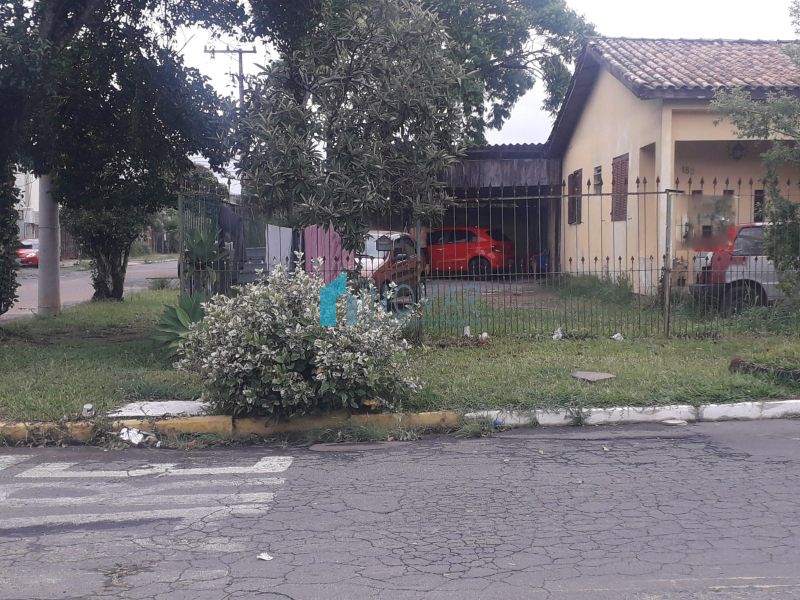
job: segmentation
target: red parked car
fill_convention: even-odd
[[[493,272],[502,271],[513,268],[515,261],[514,243],[499,230],[490,230],[486,228],[466,226],[455,226],[432,229],[429,235],[427,248],[430,262],[430,270],[442,273],[464,273],[477,276],[487,275]]]
[[[781,274],[777,271],[773,262],[766,254],[764,225],[760,223],[729,226],[724,235],[705,245],[698,245],[694,259],[696,275],[695,284],[690,286],[690,290],[696,298],[726,310],[737,312],[753,306],[772,304],[784,296],[781,286]]]
[[[16,251],[17,259],[18,263],[22,266],[39,267],[39,239],[24,239],[20,241],[19,246]]]

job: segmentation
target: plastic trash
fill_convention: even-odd
[[[122,440],[130,443],[135,446],[139,446],[145,438],[145,435],[136,428],[131,428],[123,427],[120,431],[119,436]]]
[[[486,332],[482,332],[480,335],[480,340],[484,342],[488,341],[489,339],[489,334]]]
[[[464,337],[471,337],[471,328],[469,325],[465,325],[464,328],[463,333]]]
[[[624,338],[622,334],[618,332],[611,336],[611,339],[619,342],[624,341]]]
[[[267,561],[273,560],[273,557],[269,554],[267,552],[263,552],[257,556],[257,559]]]
[[[552,337],[553,341],[558,341],[562,339],[563,337],[563,333],[561,328],[560,327],[555,330],[555,331]]]
[[[94,409],[92,404],[86,403],[88,404],[84,404],[82,411],[82,417],[85,418],[90,418],[94,416]]]

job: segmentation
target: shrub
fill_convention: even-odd
[[[160,342],[169,349],[171,353],[175,354],[179,351],[181,342],[187,338],[192,324],[201,321],[204,316],[204,303],[207,297],[199,293],[193,296],[183,294],[179,297],[177,305],[166,305],[163,313],[159,320],[157,327],[157,333],[153,336],[155,340]]]
[[[17,266],[16,259],[16,250],[18,246],[17,220],[20,218],[15,206],[18,199],[18,189],[14,186],[15,180],[9,166],[0,166],[0,315],[8,311],[17,299],[16,291],[18,286],[16,275]]]
[[[407,344],[401,334],[403,322],[375,303],[369,289],[355,292],[355,323],[348,323],[344,316],[348,311],[345,298],[340,298],[339,317],[336,327],[321,327],[319,299],[323,283],[319,277],[303,272],[289,273],[281,268],[275,268],[264,281],[239,288],[235,297],[215,296],[205,306],[205,319],[193,325],[181,346],[183,357],[178,363],[179,368],[198,372],[204,377],[205,397],[218,412],[236,415],[263,415],[279,418],[338,409],[359,410],[366,404],[386,409],[394,408],[417,387],[408,375]]]

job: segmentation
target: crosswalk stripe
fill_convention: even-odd
[[[141,511],[129,511],[99,514],[69,514],[5,518],[0,521],[0,537],[4,530],[9,530],[28,527],[36,527],[66,525],[79,525],[103,522],[110,522],[117,523],[121,522],[163,519],[200,519],[212,516],[216,518],[228,516],[240,510],[252,509],[254,505],[240,505],[242,506],[187,507]]]
[[[0,456],[0,471],[29,459],[32,456],[28,455],[8,455],[4,456]]]
[[[106,495],[98,496],[39,498],[6,498],[3,502],[3,508],[29,508],[61,506],[67,507],[102,504],[107,503],[112,506],[151,505],[154,499],[167,504],[177,505],[181,504],[207,506],[220,506],[271,502],[274,497],[274,493],[262,493],[220,494],[200,494],[144,496]]]
[[[212,478],[199,481],[180,479],[171,479],[163,482],[157,481],[151,482],[145,487],[132,487],[132,483],[124,482],[104,482],[102,490],[105,494],[112,495],[116,497],[123,494],[139,496],[149,496],[155,494],[162,494],[185,489],[191,489],[197,491],[210,491],[218,488],[227,489],[234,488],[239,489],[278,486],[285,483],[285,479],[276,477],[261,477],[263,478],[231,479]],[[32,482],[26,481],[22,483],[3,483],[0,487],[0,502],[22,491],[31,490],[52,490],[64,493],[63,482],[50,481],[46,482]],[[73,482],[71,489],[76,490],[93,489],[88,482]]]
[[[79,463],[44,463],[17,474],[17,478],[96,478],[115,479],[153,475],[191,475],[195,476],[255,474],[260,473],[277,473],[286,471],[292,463],[292,457],[278,456],[280,457],[265,457],[259,460],[255,465],[248,467],[240,467],[236,466],[222,467],[177,468],[175,463],[156,463],[139,469],[121,470],[70,470]]]

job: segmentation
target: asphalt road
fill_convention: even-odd
[[[800,597],[800,463],[800,421],[699,424],[681,428],[658,426],[513,431],[488,439],[431,438],[420,442],[358,447],[339,446],[336,452],[251,447],[190,452],[150,450],[105,451],[91,448],[0,450],[0,599],[94,598],[187,599],[460,599],[787,599]]]
[[[18,277],[20,285],[17,291],[19,300],[6,314],[0,316],[0,320],[7,320],[35,314],[38,303],[38,269],[32,268],[23,268],[18,271]],[[151,278],[177,277],[177,260],[163,262],[147,264],[140,262],[132,262],[128,267],[125,284],[126,293],[144,290],[148,288]],[[79,271],[66,268],[61,271],[61,297],[63,306],[69,306],[90,300],[92,296],[91,276],[89,271]]]

